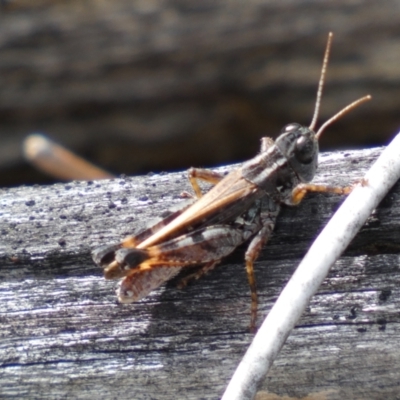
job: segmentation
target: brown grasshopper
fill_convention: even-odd
[[[135,302],[146,296],[149,292],[177,274],[184,267],[202,265],[199,270],[185,279],[183,285],[191,278],[198,278],[215,267],[221,260],[243,243],[250,240],[245,256],[247,274],[251,292],[251,330],[255,327],[257,311],[257,297],[253,264],[272,232],[282,204],[297,205],[308,191],[347,194],[351,191],[351,187],[344,188],[310,184],[315,174],[318,161],[318,140],[325,128],[348,111],[371,97],[366,96],[350,104],[324,123],[315,134],[314,130],[318,114],[329,55],[332,37],[330,32],[324,57],[313,120],[308,128],[294,123],[285,126],[276,141],[266,137],[261,139],[261,150],[259,154],[225,176],[212,171],[201,169],[189,169],[189,179],[198,200],[185,203],[180,209],[172,211],[159,222],[135,236],[126,237],[121,243],[101,247],[93,251],[93,261],[103,267],[106,279],[124,278],[117,293],[119,300],[123,303]],[[216,185],[203,195],[197,181],[203,180]]]

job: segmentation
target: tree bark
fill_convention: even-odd
[[[117,242],[126,236],[140,230],[149,218],[157,216],[180,200],[179,192],[190,189],[184,172],[91,182],[75,182],[42,187],[21,187],[0,190],[0,298],[1,302],[0,397],[55,399],[59,398],[138,399],[218,399],[253,337],[248,330],[250,318],[250,298],[243,258],[245,247],[241,247],[208,276],[182,290],[175,288],[176,280],[154,292],[137,304],[118,305],[114,292],[115,282],[105,281],[91,259],[90,250],[99,245]],[[400,290],[399,251],[400,187],[398,183],[377,209],[332,270],[287,342],[269,374],[259,398],[274,398],[272,394],[295,397],[316,396],[332,399],[353,398],[396,398],[399,391],[400,352],[398,348]],[[341,196],[314,194],[308,196],[299,207],[283,209],[274,233],[255,265],[259,302],[259,320],[264,317],[310,244],[342,200]],[[380,153],[381,149],[322,153],[316,182],[345,185],[359,179]]]

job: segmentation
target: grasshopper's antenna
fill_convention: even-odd
[[[316,125],[319,112],[322,94],[326,73],[329,57],[333,35],[331,31],[328,36],[328,39],[325,51],[321,73],[320,79],[318,87],[317,95],[314,113],[309,129],[314,130]],[[355,101],[347,106],[337,113],[323,124],[316,133],[316,137],[318,140],[325,128],[345,114],[362,103],[371,99],[372,98],[369,94]]]
[[[347,106],[337,113],[323,124],[319,129],[315,136],[318,140],[325,128],[345,114],[362,103],[368,101],[373,97],[369,95],[367,95],[353,102]]]
[[[328,39],[325,51],[323,62],[320,79],[318,87],[317,95],[314,113],[313,116],[311,123],[309,127],[310,130],[314,130],[317,120],[320,108],[321,99],[327,67],[330,51],[333,34],[331,31],[328,36]]]

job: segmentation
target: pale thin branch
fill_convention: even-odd
[[[45,136],[40,134],[32,134],[27,137],[24,142],[23,147],[25,159],[37,168],[53,177],[65,180],[86,180],[105,179],[112,178],[113,175],[78,156],[71,151],[54,142]]]
[[[316,293],[332,266],[347,247],[373,211],[392,187],[400,179],[400,132],[388,146],[366,174],[360,184],[355,188],[329,222],[313,244],[279,297],[263,323],[243,359],[236,370],[223,396],[223,400],[242,400],[253,399],[265,379],[267,373],[281,349],[287,338],[310,302],[311,297]]]

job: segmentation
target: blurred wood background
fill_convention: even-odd
[[[223,164],[248,158],[258,151],[260,136],[276,136],[284,124],[295,121],[308,124],[311,118],[322,59],[328,31],[335,32],[320,121],[324,120],[352,100],[370,92],[374,100],[348,115],[326,132],[322,140],[322,148],[364,147],[386,143],[399,127],[400,91],[400,16],[398,1],[379,2],[368,0],[324,2],[312,1],[214,1],[118,0],[111,1],[91,0],[50,1],[4,0],[0,2],[0,186],[51,181],[34,170],[22,159],[21,144],[27,134],[35,132],[44,133],[112,172],[131,174]]]

